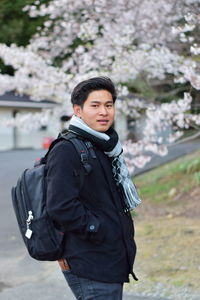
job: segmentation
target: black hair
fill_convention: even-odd
[[[107,77],[101,76],[99,77],[94,77],[84,81],[80,82],[74,89],[71,95],[71,101],[73,106],[76,104],[82,107],[83,107],[84,103],[87,99],[89,94],[94,91],[99,90],[106,90],[111,93],[113,100],[113,102],[115,102],[117,97],[117,94],[115,86],[111,79]]]

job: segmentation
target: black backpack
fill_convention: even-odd
[[[16,186],[12,188],[12,201],[19,228],[25,244],[31,257],[32,257],[38,260],[42,260],[53,261],[62,258],[64,232],[57,227],[49,216],[46,210],[46,188],[45,179],[47,171],[46,165],[47,157],[52,148],[60,141],[64,139],[69,140],[74,146],[80,156],[83,168],[83,171],[81,175],[81,185],[83,185],[85,175],[91,172],[91,166],[88,162],[89,151],[93,158],[96,157],[90,142],[86,142],[80,139],[75,135],[69,132],[68,134],[59,136],[51,145],[45,156],[31,168],[23,171],[17,182]]]

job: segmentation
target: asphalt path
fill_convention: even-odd
[[[11,187],[15,184],[18,177],[22,170],[33,165],[33,162],[44,154],[43,150],[15,150],[11,151],[0,152],[0,300],[31,300],[35,299],[44,300],[52,300],[56,299],[63,300],[73,300],[75,299],[68,287],[63,276],[55,262],[39,262],[29,257],[26,250],[19,232],[12,206],[11,199]],[[170,148],[169,161],[176,157],[188,153],[200,148],[200,141],[198,143],[179,147],[174,149],[174,154]],[[161,300],[164,298],[154,298],[131,294],[132,295],[124,295],[124,300]],[[157,165],[167,161],[167,156],[160,161],[158,158]],[[155,167],[155,157],[153,162]]]
[[[152,158],[150,162],[146,164],[144,168],[140,169],[136,168],[134,175],[140,174],[148,171],[158,166],[171,161],[184,155],[189,154],[195,151],[200,149],[200,139],[197,139],[189,142],[172,145],[169,145],[168,150],[168,154],[164,156],[159,156],[155,154],[151,155]],[[149,153],[147,152],[146,154],[148,155]]]

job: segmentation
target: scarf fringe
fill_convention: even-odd
[[[124,198],[125,206],[126,206],[125,210],[128,211],[135,209],[141,202],[141,201],[137,192],[137,190],[130,177],[128,169],[125,162],[125,161],[121,154],[120,156],[114,158],[112,163],[113,169],[114,179],[116,180],[117,184],[122,186],[125,197]]]
[[[129,181],[124,182],[123,186],[125,195],[125,199],[126,205],[128,209],[128,210],[132,210],[136,208],[141,202],[141,201],[138,196],[136,189],[133,183],[129,180]]]

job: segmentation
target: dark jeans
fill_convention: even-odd
[[[62,271],[68,284],[71,289],[77,300],[122,300],[123,284],[121,283],[106,283],[92,280],[80,277],[75,275],[69,270],[65,271]]]

